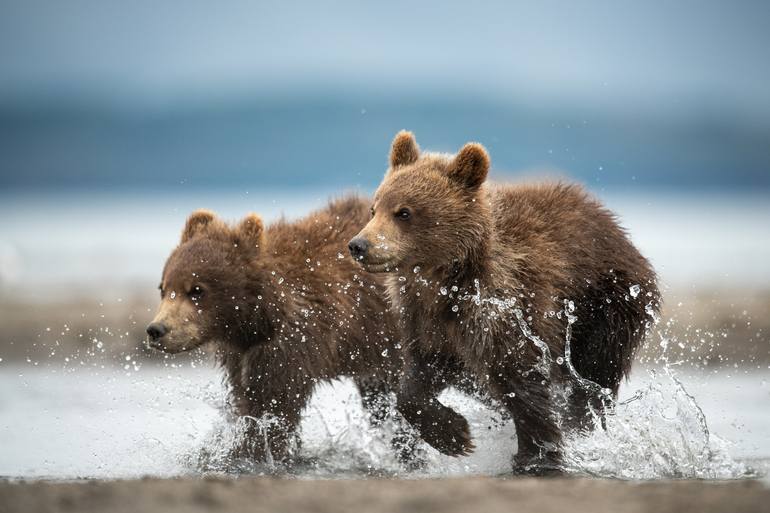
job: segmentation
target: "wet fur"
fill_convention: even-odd
[[[264,229],[258,217],[251,215],[232,228],[205,211],[193,214],[184,230],[181,244],[173,251],[164,270],[164,295],[177,288],[176,300],[189,302],[181,296],[195,282],[204,282],[207,292],[196,306],[201,311],[195,319],[202,342],[215,342],[216,358],[226,371],[235,415],[257,418],[266,416],[274,422],[260,427],[251,421],[245,442],[238,455],[260,460],[270,456],[277,461],[290,457],[302,411],[318,383],[343,376],[352,377],[361,392],[363,403],[377,422],[387,415],[388,396],[398,383],[402,364],[395,320],[388,306],[382,278],[364,274],[349,258],[339,258],[347,241],[368,217],[368,201],[348,196],[295,222],[279,221]]]
[[[398,410],[416,427],[426,441],[446,454],[459,455],[473,450],[467,420],[435,399],[445,385],[442,374],[468,370],[513,414],[519,444],[514,466],[523,472],[560,466],[563,430],[567,427],[586,427],[590,408],[600,406],[596,389],[586,390],[556,359],[565,355],[566,324],[564,300],[572,300],[577,318],[572,328],[571,360],[579,375],[616,394],[622,377],[627,374],[651,318],[646,309],[657,313],[660,299],[654,271],[629,240],[614,215],[577,185],[559,182],[515,185],[484,184],[489,163],[485,150],[477,144],[469,144],[456,156],[425,153],[415,158],[408,140],[411,134],[400,133],[395,140],[401,149],[391,151],[391,167],[374,197],[375,216],[357,236],[372,241],[376,237],[385,241],[371,250],[373,265],[363,267],[388,273],[388,294],[401,320],[404,339],[411,343],[398,396]],[[556,386],[574,391],[564,412],[556,407]],[[545,366],[542,351],[524,332],[528,329],[546,344],[551,366]],[[414,213],[408,222],[399,222],[391,213],[407,206]],[[493,299],[516,299],[512,305],[494,306]],[[408,160],[394,167],[393,155],[408,155]],[[628,295],[631,285],[642,287],[636,299]]]

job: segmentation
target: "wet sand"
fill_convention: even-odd
[[[300,480],[253,477],[230,478],[149,479],[128,481],[112,481],[0,483],[0,513],[21,512],[29,513],[55,511],[102,512],[193,512],[200,511],[297,512],[301,511],[375,513],[388,511],[441,512],[506,512],[519,511],[573,513],[610,511],[614,513],[633,512],[753,512],[770,511],[770,489],[761,482],[750,480],[722,482],[687,481],[631,482],[593,479],[545,478],[473,478],[430,480],[371,479],[367,480]]]

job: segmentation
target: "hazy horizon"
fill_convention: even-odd
[[[770,45],[770,3],[755,1],[733,4],[687,1],[669,5],[598,0],[576,4],[556,2],[492,2],[470,8],[463,2],[362,4],[348,0],[333,4],[236,1],[213,9],[199,2],[104,2],[76,0],[65,4],[12,0],[0,4],[0,187],[11,190],[136,189],[185,185],[192,188],[285,187],[374,187],[384,170],[390,140],[399,129],[413,129],[423,149],[452,152],[471,139],[488,146],[496,176],[563,175],[600,190],[713,190],[770,191],[770,63],[765,54]]]

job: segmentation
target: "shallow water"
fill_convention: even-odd
[[[272,472],[275,468],[235,465],[223,457],[236,434],[223,418],[224,391],[219,374],[211,364],[165,366],[143,365],[129,355],[124,368],[92,360],[4,362],[0,350],[0,476],[49,478],[167,476],[225,471]],[[90,298],[114,299],[137,288],[153,293],[164,261],[189,210],[206,206],[233,220],[254,209],[270,221],[284,213],[291,217],[325,202],[328,194],[285,191],[244,193],[181,194],[159,202],[144,195],[4,196],[0,206],[0,295],[37,301],[72,299],[85,291]],[[770,465],[770,369],[720,368],[714,371],[697,370],[694,363],[660,368],[653,373],[639,366],[624,388],[614,416],[608,419],[609,430],[568,441],[567,463],[571,471],[590,475],[636,479],[683,477],[733,478],[766,473]],[[766,221],[770,203],[758,196],[685,198],[654,195],[627,197],[607,195],[607,201],[619,213],[635,242],[657,267],[665,283],[702,287],[719,285],[767,287],[770,283],[770,235]],[[452,390],[442,397],[470,419],[477,450],[471,457],[453,459],[426,448],[424,468],[415,472],[401,467],[394,459],[387,430],[370,428],[353,385],[343,381],[319,387],[302,424],[302,463],[287,471],[305,477],[396,475],[411,477],[509,473],[515,446],[513,426],[476,401]]]
[[[200,454],[226,451],[233,435],[220,410],[224,396],[219,373],[210,364],[158,367],[131,363],[127,372],[113,367],[0,365],[0,476],[35,478],[124,478],[144,476],[170,476],[235,470],[220,461],[201,469]],[[671,371],[650,372],[640,368],[623,388],[616,414],[609,419],[609,431],[570,441],[567,456],[572,471],[597,476],[636,479],[696,477],[701,478],[736,478],[765,474],[770,465],[770,372],[725,371],[675,374]],[[476,452],[467,458],[448,458],[427,447],[425,468],[411,472],[398,464],[392,454],[387,432],[369,427],[354,387],[345,380],[320,386],[305,414],[302,426],[302,463],[287,471],[301,477],[349,477],[385,474],[411,477],[508,474],[515,447],[513,426],[479,403],[450,389],[441,398],[468,416],[476,442]],[[276,470],[263,465],[239,470],[260,473]]]

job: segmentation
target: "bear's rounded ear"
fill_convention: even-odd
[[[416,162],[419,157],[419,147],[412,132],[401,130],[395,137],[392,143],[390,154],[390,165],[393,169]]]
[[[490,165],[490,158],[485,148],[480,143],[467,143],[458,153],[454,159],[450,164],[447,171],[449,178],[472,190],[478,189],[486,179]]]
[[[243,241],[252,247],[260,247],[263,245],[264,233],[264,227],[263,222],[260,216],[254,213],[248,213],[238,225],[237,232]]]
[[[201,233],[216,219],[216,215],[211,211],[204,209],[199,209],[192,213],[188,218],[182,233],[181,242],[183,243],[189,240],[197,234]]]

